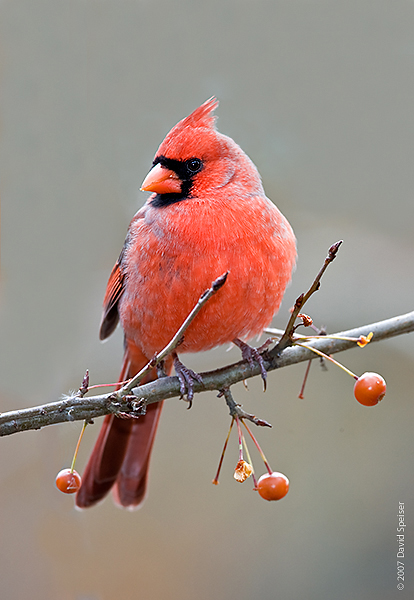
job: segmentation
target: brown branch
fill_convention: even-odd
[[[285,331],[275,347],[270,353],[271,355],[276,356],[287,347],[292,344],[292,339],[295,329],[295,322],[300,312],[305,304],[314,293],[319,290],[321,278],[329,265],[335,258],[342,243],[342,239],[332,245],[329,249],[323,265],[309,289],[305,294],[302,294],[297,298],[287,325]]]
[[[142,410],[143,405],[174,397],[180,397],[180,385],[177,377],[165,377],[133,389],[129,395],[122,398],[113,393],[90,397],[70,397],[47,405],[0,414],[0,436],[10,435],[17,432],[36,429],[53,424],[85,419],[89,421],[94,418],[108,414],[121,412],[138,415]],[[232,365],[202,374],[203,384],[194,382],[194,392],[198,393],[210,390],[222,390],[236,383],[261,374],[259,365],[252,367],[245,360]],[[366,336],[372,331],[374,335],[371,343],[414,331],[414,311],[403,315],[335,334],[339,336],[358,338],[362,335]],[[316,354],[304,348],[292,346],[286,348],[276,357],[264,355],[266,371],[270,371],[314,358]],[[312,346],[327,354],[334,354],[357,346],[355,342],[340,339],[320,338],[311,342]]]
[[[218,396],[224,395],[229,411],[231,417],[236,418],[249,420],[257,426],[266,427],[273,427],[270,423],[251,414],[243,410],[240,404],[236,403],[231,392],[230,388],[224,388]]]

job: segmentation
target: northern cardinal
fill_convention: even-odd
[[[296,259],[295,236],[288,221],[265,195],[259,174],[253,163],[234,141],[216,130],[213,112],[219,102],[212,97],[169,131],[156,153],[152,168],[142,184],[142,190],[153,193],[133,218],[120,256],[111,273],[104,300],[100,337],[102,341],[112,333],[120,320],[125,336],[125,350],[120,381],[133,376],[170,341],[201,295],[217,277],[228,271],[227,282],[202,309],[185,333],[179,353],[203,351],[233,341],[246,340],[262,332],[279,307]],[[115,502],[124,507],[134,508],[142,504],[146,494],[149,460],[162,406],[161,402],[149,405],[144,418],[126,420],[107,415],[87,465],[76,501],[78,507],[85,508],[101,500],[113,486]],[[166,373],[172,370],[173,356],[165,364]],[[156,378],[156,370],[146,381]]]

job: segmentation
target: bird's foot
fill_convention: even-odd
[[[194,383],[196,382],[203,383],[202,377],[194,371],[188,368],[179,360],[178,356],[174,352],[174,367],[180,383],[180,388],[181,398],[187,397],[188,404],[188,408],[191,408],[194,395]]]
[[[267,383],[267,372],[265,368],[264,361],[262,354],[268,347],[271,343],[271,340],[267,340],[263,345],[257,348],[251,346],[236,337],[233,342],[241,351],[243,359],[249,363],[250,367],[255,367],[255,362],[260,366],[261,377],[263,381],[264,391],[266,391]]]

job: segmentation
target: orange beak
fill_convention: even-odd
[[[181,192],[181,180],[175,172],[164,167],[159,163],[150,170],[143,183],[140,190],[145,191],[154,192],[159,194],[172,193],[177,193]]]

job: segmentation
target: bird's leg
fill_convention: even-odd
[[[203,382],[202,378],[199,374],[188,368],[180,361],[176,353],[174,351],[173,356],[174,367],[177,375],[180,382],[180,388],[181,398],[183,398],[186,394],[189,405],[188,408],[191,408],[194,395],[194,389],[193,391],[194,382],[196,381],[202,384]]]
[[[261,354],[271,343],[270,339],[266,341],[263,345],[258,348],[255,348],[249,345],[238,338],[234,338],[233,342],[241,351],[243,359],[248,361],[249,365],[253,367],[256,360],[260,368],[262,381],[263,379],[264,390],[266,390],[267,382],[267,372],[264,365],[264,360]]]
[[[157,364],[157,376],[158,378],[162,378],[167,377],[167,373],[165,369],[165,361],[163,360]]]

